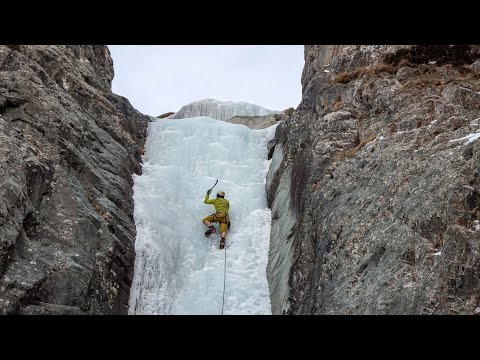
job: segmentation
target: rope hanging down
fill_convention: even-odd
[[[222,316],[224,313],[224,303],[225,291],[226,275],[226,253],[227,247],[225,247],[225,253],[224,270],[224,284],[223,291],[222,308]]]
[[[224,269],[224,284],[223,289],[222,306],[222,316],[224,313],[224,303],[225,293],[226,275],[226,246],[225,248],[225,252]],[[218,178],[215,183],[210,190],[211,191],[217,185],[218,181]]]

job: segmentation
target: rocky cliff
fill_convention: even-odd
[[[480,46],[305,46],[305,69],[302,76],[303,96],[301,103],[291,117],[278,126],[275,138],[269,145],[271,162],[266,184],[269,205],[272,209],[272,227],[268,271],[273,314],[471,314],[480,312],[480,99]]]
[[[277,114],[271,114],[263,116],[235,116],[227,119],[224,121],[231,123],[244,125],[252,129],[263,129],[274,125],[289,118],[289,115],[282,113]]]
[[[0,46],[0,314],[126,314],[133,271],[135,228],[133,219],[132,174],[141,172],[140,161],[149,118],[137,112],[126,99],[111,93],[111,83],[114,75],[112,59],[106,46]]]

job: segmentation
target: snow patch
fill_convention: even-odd
[[[63,77],[62,79],[62,83],[63,87],[65,90],[69,90],[69,85],[67,79]]]
[[[448,142],[456,142],[463,141],[467,141],[465,145],[469,145],[468,144],[477,140],[480,138],[480,130],[475,133],[471,133],[468,135],[462,138],[451,140]]]
[[[245,102],[233,102],[231,101],[223,102],[213,99],[206,99],[194,102],[193,102],[182,107],[172,118],[178,119],[181,118],[189,118],[203,116],[219,120],[225,120],[235,116],[263,116],[276,113],[281,113],[280,111],[270,110],[257,105]]]
[[[475,229],[476,231],[480,231],[480,222],[477,220],[474,221],[475,225]]]

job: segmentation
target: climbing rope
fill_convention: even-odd
[[[227,246],[225,246],[225,252],[224,269],[224,283],[223,292],[222,309],[222,316],[224,312],[224,303],[225,291],[226,275],[226,254]]]

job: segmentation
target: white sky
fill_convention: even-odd
[[[114,64],[115,75],[112,86],[114,93],[127,97],[136,109],[148,115],[157,116],[170,111],[177,112],[184,104],[207,98],[212,98],[222,101],[246,101],[273,110],[284,110],[290,107],[296,108],[301,100],[301,75],[304,63],[304,45],[131,45],[108,45]]]

